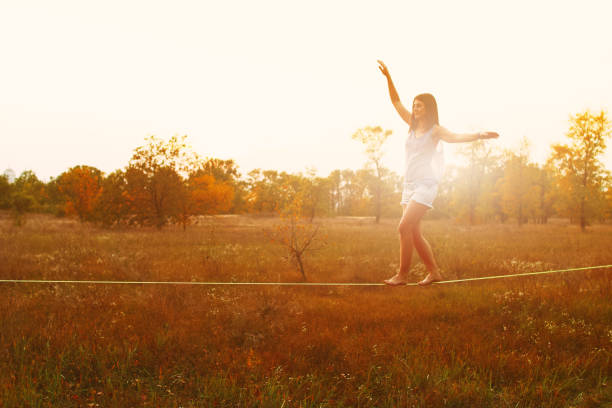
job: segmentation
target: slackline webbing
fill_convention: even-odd
[[[209,282],[187,281],[119,281],[87,280],[54,280],[0,279],[0,283],[53,283],[57,284],[61,283],[84,284],[133,284],[156,285],[185,285],[234,286],[388,286],[384,283],[336,283],[314,282]],[[434,284],[442,284],[481,280],[547,274],[585,270],[612,268],[612,265],[601,265],[597,266],[583,267],[566,269],[503,275],[459,279],[434,282]],[[401,286],[417,286],[417,283],[408,283]]]

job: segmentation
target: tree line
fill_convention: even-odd
[[[256,169],[242,175],[235,161],[200,157],[186,145],[186,137],[173,137],[166,141],[150,136],[144,145],[136,148],[126,167],[107,174],[91,166],[81,165],[70,168],[45,184],[31,171],[25,171],[11,182],[6,174],[0,177],[0,208],[10,211],[16,224],[22,224],[27,212],[44,212],[64,216],[76,216],[79,220],[107,227],[127,225],[163,227],[169,224],[177,224],[185,228],[199,215],[224,214],[250,214],[273,215],[299,203],[301,215],[310,219],[323,216],[372,216],[376,218],[401,216],[402,177],[382,166],[382,147],[391,132],[378,127],[366,127],[355,132],[353,139],[364,144],[367,161],[362,169],[333,170],[327,177],[318,177],[314,171],[293,173]],[[584,228],[592,222],[609,222],[612,217],[612,178],[599,159],[605,150],[611,127],[604,111],[596,114],[588,111],[571,116],[567,144],[552,145],[549,159],[542,165],[529,161],[529,143],[525,138],[518,149],[501,151],[494,144],[478,141],[466,146],[460,153],[465,157],[467,166],[449,167],[439,187],[439,193],[429,217],[452,218],[471,224],[496,222],[545,223],[552,217],[565,217]]]

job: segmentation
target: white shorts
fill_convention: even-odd
[[[433,202],[437,195],[438,189],[438,183],[429,183],[409,182],[404,184],[400,205],[408,204],[411,200],[424,205],[430,208],[433,208]]]

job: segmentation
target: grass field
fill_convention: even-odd
[[[556,274],[416,287],[233,287],[0,283],[0,407],[201,407],[604,407],[612,404],[610,380],[612,341],[612,268]],[[239,216],[212,217],[186,230],[103,230],[69,221],[40,216],[31,218],[23,228],[13,227],[7,218],[0,219],[0,279],[79,279],[159,281],[301,281],[299,272],[284,260],[286,249],[268,238],[280,220]],[[565,223],[541,226],[485,225],[472,228],[447,221],[426,221],[423,228],[446,278],[451,279],[612,264],[612,226],[593,226],[586,234]],[[319,250],[306,254],[306,272],[310,282],[380,282],[397,271],[399,251],[395,220],[384,220],[377,226],[370,219],[340,218],[321,220]],[[414,282],[425,275],[415,255]]]

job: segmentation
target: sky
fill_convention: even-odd
[[[401,175],[404,143],[408,128],[391,106],[385,79],[376,66],[379,58],[387,64],[403,104],[410,107],[413,96],[428,91],[438,99],[440,124],[453,132],[498,131],[500,139],[488,141],[504,149],[516,149],[524,136],[530,141],[532,161],[543,163],[550,153],[550,144],[566,142],[570,115],[587,110],[612,112],[612,3],[608,1],[469,0],[457,1],[290,1],[180,1],[64,1],[0,0],[0,169],[31,170],[45,181],[76,165],[91,165],[107,173],[126,166],[133,152],[150,134],[166,140],[174,135],[187,135],[187,141],[200,156],[235,160],[243,175],[256,168],[293,172],[315,169],[323,177],[334,169],[361,168],[366,160],[363,147],[350,136],[364,126],[381,126],[394,132],[385,145],[384,165]],[[447,145],[445,154],[448,163],[460,163],[457,145]],[[602,161],[612,171],[611,146]]]

